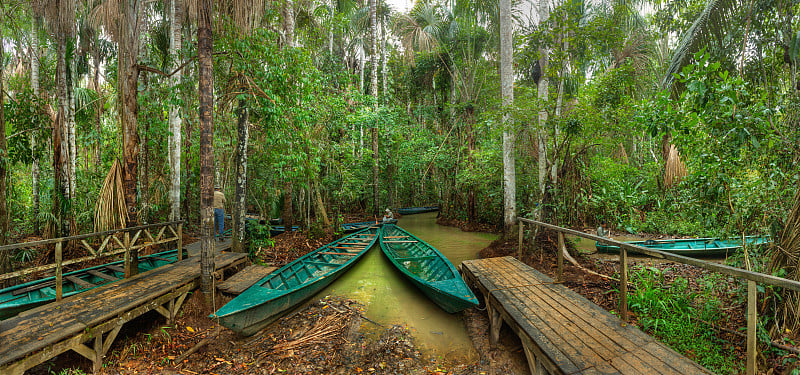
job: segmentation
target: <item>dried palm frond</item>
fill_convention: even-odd
[[[675,145],[670,145],[670,146],[665,166],[664,177],[664,187],[668,188],[675,185],[680,182],[682,178],[686,176],[687,172],[684,164],[680,158],[680,154]]]
[[[800,280],[800,187],[799,185],[794,197],[792,210],[786,221],[777,246],[773,248],[769,266],[769,272],[775,273],[781,270],[785,272],[784,277],[791,280]],[[777,325],[772,328],[772,333],[782,333],[788,330],[795,333],[800,327],[800,293],[786,289],[784,289],[776,308]]]
[[[612,155],[612,158],[623,164],[629,164],[629,159],[625,149],[622,143],[619,143],[618,146]]]
[[[115,229],[125,228],[128,219],[124,195],[123,180],[122,176],[123,172],[121,163],[118,158],[112,165],[105,179],[95,206],[95,216],[94,221],[95,231],[98,232]]]

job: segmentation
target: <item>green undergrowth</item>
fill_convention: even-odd
[[[731,343],[717,338],[714,330],[700,320],[707,322],[719,322],[725,318],[722,312],[722,302],[718,297],[723,284],[717,275],[704,276],[697,280],[697,288],[690,288],[687,279],[679,277],[671,283],[666,282],[662,271],[655,268],[647,267],[632,270],[630,281],[635,286],[628,298],[629,309],[638,316],[639,323],[643,330],[649,333],[678,352],[692,359],[715,373],[735,373],[744,365],[737,359]]]

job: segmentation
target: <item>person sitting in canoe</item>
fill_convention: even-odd
[[[389,208],[386,208],[385,213],[384,217],[383,215],[383,220],[382,220],[384,223],[394,219],[393,214]]]

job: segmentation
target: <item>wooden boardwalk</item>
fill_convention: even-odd
[[[632,325],[625,325],[615,316],[578,294],[512,257],[466,260],[462,264],[462,271],[468,283],[483,293],[491,322],[490,339],[496,344],[503,321],[509,325],[521,339],[532,374],[710,374],[708,370],[664,345]]]
[[[66,351],[73,350],[93,361],[95,372],[101,368],[103,357],[110,348],[123,324],[151,310],[156,310],[171,321],[180,308],[188,293],[198,287],[200,275],[199,256],[193,256],[184,260],[66,298],[59,302],[48,304],[22,313],[18,316],[0,322],[0,374],[17,375]],[[217,253],[215,262],[218,272],[246,262],[246,253]],[[199,247],[199,242],[185,247],[191,251],[193,247]],[[218,243],[217,251],[225,247],[223,241]]]

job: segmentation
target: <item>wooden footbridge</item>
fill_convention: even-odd
[[[500,330],[504,322],[520,337],[532,374],[710,374],[708,370],[664,345],[632,325],[625,325],[615,316],[578,294],[512,257],[504,257],[463,261],[462,271],[468,283],[483,294],[490,320],[490,341],[496,343],[499,338]]]
[[[22,313],[17,316],[0,322],[0,374],[17,375],[66,351],[73,350],[92,361],[95,373],[101,369],[104,357],[124,324],[145,313],[154,310],[164,316],[171,322],[190,292],[200,285],[200,257],[191,255],[199,253],[200,242],[185,247],[189,254],[188,258],[156,269],[92,289]],[[215,266],[218,273],[246,262],[246,254],[220,252],[230,248],[230,240],[216,243]],[[163,240],[164,229],[158,235],[142,234],[141,238],[148,238],[141,245],[158,243]],[[129,241],[132,237],[126,234],[126,241],[119,241],[127,255],[137,241]],[[181,233],[179,226],[174,236],[180,241]],[[100,239],[99,244],[111,242]],[[61,265],[55,265],[59,273]]]
[[[490,320],[490,342],[497,343],[502,325],[506,324],[521,338],[532,374],[707,374],[708,370],[670,349],[627,323],[628,251],[702,268],[747,283],[747,354],[745,374],[756,374],[758,370],[756,361],[757,347],[756,334],[758,283],[800,292],[800,282],[707,261],[659,251],[533,220],[519,218],[519,248],[522,248],[526,228],[545,228],[558,232],[557,268],[555,281],[511,257],[463,261],[461,268],[467,282],[483,294]],[[619,315],[613,315],[561,284],[564,258],[568,256],[564,244],[564,234],[572,235],[620,247]]]

